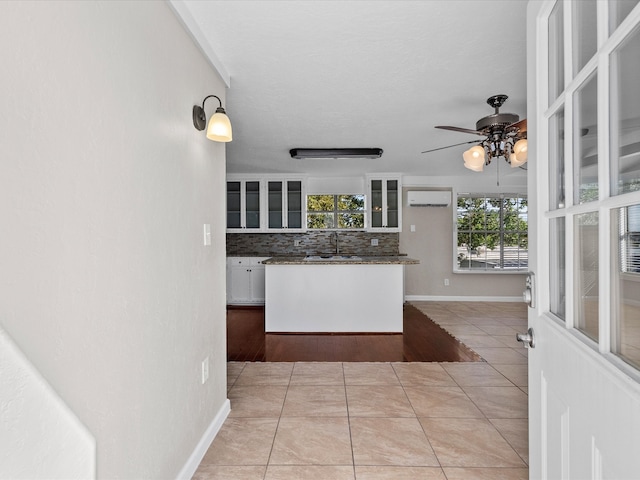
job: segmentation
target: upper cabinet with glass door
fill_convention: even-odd
[[[227,231],[260,231],[262,223],[261,212],[261,180],[241,180],[229,179],[227,182]]]
[[[303,231],[305,227],[304,220],[304,179],[298,178],[283,179],[282,177],[257,179],[230,175],[227,179],[227,232],[254,232]]]
[[[401,199],[402,193],[400,177],[399,175],[383,176],[367,176],[368,188],[368,202],[369,220],[368,231],[397,232],[401,231]]]
[[[304,228],[303,216],[304,212],[304,196],[302,179],[292,179],[290,180],[267,180],[266,183],[268,217],[267,218],[267,230],[272,231],[302,231]]]

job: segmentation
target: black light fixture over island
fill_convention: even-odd
[[[299,159],[358,159],[356,158],[371,159],[380,158],[383,152],[382,148],[294,148],[289,151],[292,158]]]

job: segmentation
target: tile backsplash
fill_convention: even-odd
[[[334,231],[314,231],[312,232],[290,233],[227,233],[227,256],[275,256],[336,254],[336,237]],[[339,231],[338,236],[339,254],[350,255],[385,256],[399,254],[399,233],[375,233],[356,231]],[[377,240],[377,246],[372,245],[372,240]]]

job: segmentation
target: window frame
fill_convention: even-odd
[[[504,227],[504,199],[510,199],[515,198],[528,201],[527,194],[521,193],[463,193],[459,192],[455,194],[456,203],[453,209],[453,253],[452,257],[453,267],[453,272],[457,274],[468,274],[475,275],[479,274],[502,275],[525,274],[529,271],[528,238],[528,230],[506,230]],[[458,239],[459,232],[458,225],[458,202],[460,198],[478,198],[500,200],[499,222],[500,226],[499,230],[493,230],[489,229],[479,231],[481,232],[498,234],[499,242],[495,249],[499,249],[499,261],[501,265],[497,268],[461,268],[458,259],[459,254]],[[526,264],[511,268],[503,268],[505,259],[504,248],[504,236],[514,234],[525,235],[527,239],[526,258]]]
[[[366,210],[367,202],[367,195],[360,193],[343,193],[335,194],[331,193],[321,194],[309,194],[305,195],[306,204],[305,219],[305,224],[307,231],[366,231],[367,219],[367,214]],[[313,211],[309,209],[309,197],[321,197],[323,196],[329,196],[333,197],[334,210],[318,211]],[[309,225],[309,214],[332,214],[333,218],[334,227],[328,227],[316,228]],[[345,196],[358,197],[362,197],[362,210],[341,210],[338,208],[339,204],[339,198]],[[362,215],[362,226],[353,228],[344,228],[339,226],[340,224],[339,220],[340,216],[345,214],[353,214]]]

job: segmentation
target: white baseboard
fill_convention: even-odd
[[[405,301],[440,301],[473,302],[523,302],[522,296],[442,296],[420,295],[405,295]]]
[[[211,423],[196,446],[196,447],[183,467],[177,477],[178,480],[188,480],[192,478],[211,444],[219,431],[230,412],[230,400],[226,399]]]

